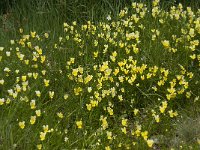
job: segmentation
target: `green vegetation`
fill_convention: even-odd
[[[186,0],[181,4],[170,1],[169,2],[156,0],[152,2],[110,1],[77,1],[57,0],[30,1],[20,0],[5,14],[1,15],[0,43],[0,149],[51,149],[55,150],[66,149],[148,149],[200,149],[200,143],[200,80],[200,48],[199,44],[200,30],[200,11],[197,2],[193,1],[188,5]]]

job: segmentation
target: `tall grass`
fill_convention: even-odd
[[[178,121],[188,113],[195,118],[199,115],[191,111],[192,107],[196,105],[196,112],[199,112],[199,81],[200,75],[199,71],[200,61],[199,41],[200,31],[197,25],[200,13],[196,8],[198,4],[193,1],[188,5],[186,0],[183,7],[172,1],[163,1],[159,4],[155,2],[131,3],[131,1],[112,1],[104,0],[98,1],[88,0],[76,1],[60,0],[33,0],[28,3],[24,0],[16,1],[9,13],[1,17],[5,26],[1,28],[0,59],[0,149],[102,149],[147,149],[194,148],[199,147],[198,138],[198,130],[187,130],[189,125],[186,121],[183,128]],[[177,144],[173,141],[176,137],[184,141]],[[194,12],[185,6],[192,5]],[[195,133],[187,139],[187,133]],[[173,4],[178,12],[174,11]]]

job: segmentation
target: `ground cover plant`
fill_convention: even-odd
[[[108,150],[113,149],[199,149],[200,141],[199,115],[200,57],[199,39],[200,35],[200,10],[193,11],[191,7],[184,7],[181,3],[165,9],[160,5],[159,0],[155,0],[150,3],[140,3],[133,2],[130,7],[123,8],[114,16],[111,11],[103,20],[96,21],[88,20],[81,24],[79,21],[65,22],[59,28],[59,33],[56,37],[51,30],[45,31],[28,30],[24,27],[20,27],[15,33],[15,37],[0,46],[0,123],[0,149],[104,149]]]

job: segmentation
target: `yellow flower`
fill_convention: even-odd
[[[3,51],[4,49],[4,47],[0,47],[0,51]]]
[[[76,124],[79,129],[83,128],[82,127],[82,123],[83,124],[81,120],[80,121],[76,121]]]
[[[68,94],[64,94],[64,99],[67,100],[69,96]]]
[[[150,73],[148,73],[146,78],[148,79],[151,78],[152,74]]]
[[[35,112],[38,117],[41,116],[41,110],[36,110]]]
[[[111,150],[110,146],[106,146],[105,149],[106,150]]]
[[[11,70],[7,67],[5,67],[4,70],[6,72],[10,72]]]
[[[134,111],[134,115],[137,115],[139,111],[138,109],[134,109],[133,113]]]
[[[57,116],[62,119],[64,117],[62,112],[58,112],[60,113],[57,113]]]
[[[160,112],[163,113],[164,113],[166,108],[167,108],[167,101],[163,101],[165,102],[162,102],[162,106],[158,107],[160,108]]]
[[[31,116],[30,122],[32,125],[35,124],[36,118],[36,116]]]
[[[186,97],[189,98],[191,97],[191,92],[186,92]]]
[[[148,136],[148,131],[143,131],[145,132],[141,132],[141,136],[145,139],[143,140],[147,140]]]
[[[5,99],[4,98],[0,98],[0,105],[3,105],[5,101]]]
[[[45,140],[46,132],[40,132],[40,140],[43,141]]]
[[[101,125],[105,131],[106,128],[108,128],[107,117],[105,117],[101,116],[100,119],[101,122],[102,120],[102,125]]]
[[[49,91],[49,97],[52,99],[54,96],[54,91]]]
[[[118,95],[118,98],[120,102],[124,100],[123,99],[122,95]]]
[[[127,133],[126,128],[127,127],[123,127],[124,128],[121,128],[122,131],[125,135]]]
[[[6,56],[9,57],[10,57],[11,53],[10,51],[6,51]]]
[[[36,36],[36,32],[30,32],[32,38],[35,38]]]
[[[119,143],[118,146],[119,148],[122,147],[122,143]]]
[[[98,51],[97,51],[93,53],[94,57],[94,58],[98,57]]]
[[[25,121],[21,121],[23,122],[19,122],[19,127],[22,129],[24,129],[25,125]]]
[[[75,95],[79,95],[82,90],[82,88],[80,87],[76,88],[74,88],[74,93]]]
[[[86,104],[87,110],[91,111],[90,110],[92,109],[92,105],[90,104]]]
[[[46,33],[44,34],[45,38],[48,38],[50,36],[48,35],[50,34]]]
[[[144,80],[145,78],[145,76],[143,74],[141,77],[141,80]]]
[[[10,98],[7,98],[6,103],[7,104],[9,104],[11,102]]]
[[[68,27],[69,25],[66,23],[63,24],[64,27]]]
[[[200,146],[200,139],[198,137],[197,140],[197,142]]]
[[[46,74],[46,70],[43,70],[41,71],[43,76],[44,75]]]
[[[78,69],[73,69],[72,71],[72,75],[75,76],[79,75],[78,74]]]
[[[90,94],[92,90],[92,87],[88,87],[87,89]]]
[[[37,147],[38,150],[41,150],[42,148],[42,144],[38,144]]]
[[[23,33],[23,29],[21,28],[19,28],[19,33]]]
[[[10,40],[11,45],[15,44],[15,41],[14,40]]]
[[[161,106],[159,108],[161,113],[165,113],[164,112],[166,108]]]
[[[24,83],[27,79],[27,76],[22,76],[21,78]]]
[[[28,65],[29,64],[29,60],[24,60],[25,64]]]
[[[35,100],[31,100],[30,104],[31,108],[31,109],[35,109],[36,108],[35,104]]]
[[[122,126],[127,126],[127,119],[125,119],[123,118],[121,122],[122,124]]]
[[[162,106],[165,108],[167,108],[168,103],[166,102],[168,101],[164,101],[163,103],[162,101]]]
[[[45,56],[40,56],[41,60],[41,61],[39,62],[44,63],[45,59],[46,61],[46,56],[44,55]]]
[[[112,138],[112,132],[108,131],[106,132],[107,136],[107,139],[111,140]]]
[[[110,56],[110,60],[111,59],[113,63],[114,61],[115,63],[116,59],[114,56]]]
[[[49,131],[49,126],[47,125],[43,125],[43,129],[44,133],[50,132]]]
[[[168,112],[171,118],[175,117],[179,114],[175,111],[174,113],[173,110],[172,110],[168,111]]]
[[[194,37],[195,33],[195,30],[192,28],[190,28],[189,35],[192,37]]]
[[[102,66],[100,66],[100,71],[102,72],[109,68],[108,65],[108,61],[104,62],[103,62]]]
[[[41,92],[39,91],[35,91],[37,97],[40,97],[41,96]]]
[[[110,115],[113,116],[113,109],[109,107],[107,107],[107,110]]]
[[[153,140],[149,139],[147,141],[147,145],[151,148],[153,146],[154,142]]]
[[[90,102],[92,106],[93,107],[98,106],[98,101],[94,100],[91,100]]]
[[[187,76],[189,76],[190,80],[193,76],[193,74],[194,73],[191,72],[187,73]]]
[[[50,80],[44,79],[44,83],[47,88],[49,85]]]
[[[135,132],[136,136],[139,137],[141,132],[138,128]]]
[[[164,47],[165,48],[169,48],[170,46],[170,44],[168,40],[164,40],[163,42],[162,40],[162,43]]]
[[[119,68],[118,68],[114,70],[113,74],[116,76],[119,72]]]
[[[86,84],[90,81],[92,80],[93,76],[92,75],[88,75],[84,80],[85,85]]]

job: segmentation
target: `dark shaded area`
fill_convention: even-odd
[[[5,14],[9,12],[10,11],[13,4],[14,0],[0,0],[0,14]]]
[[[73,18],[79,17],[83,18],[87,20],[88,18],[89,17],[94,16],[98,18],[100,18],[105,13],[104,11],[110,10],[111,14],[116,14],[119,10],[126,6],[131,6],[132,1],[133,2],[140,2],[149,3],[153,1],[151,0],[0,0],[0,14],[5,14],[12,10],[13,7],[20,9],[24,11],[24,10],[32,12],[32,11],[37,12],[39,11],[38,8],[44,8],[47,10],[52,8],[57,10],[61,16],[66,18],[66,17],[71,20]],[[200,8],[200,1],[198,0],[159,0],[161,1],[161,5],[166,5],[166,7],[170,6],[171,5],[177,5],[178,3],[182,3],[184,7],[188,7],[189,6],[193,8],[194,9],[192,10]],[[102,9],[102,5],[103,7],[105,9]]]
[[[42,32],[44,29],[55,32],[55,34],[60,31],[56,28],[64,23],[62,22],[69,22],[76,21],[83,24],[89,20],[95,22],[103,21],[109,13],[113,19],[117,18],[118,12],[126,6],[131,7],[132,2],[139,2],[146,3],[151,9],[152,0],[0,0],[0,26],[6,34],[11,33],[17,29],[22,27],[28,30],[34,30],[37,28],[37,32]],[[189,7],[193,8],[191,10],[196,10],[200,8],[200,0],[160,0],[162,9],[169,10],[170,7],[182,3],[184,8]]]

